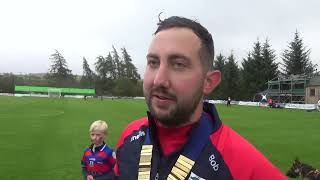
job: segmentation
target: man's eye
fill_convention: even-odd
[[[159,62],[155,60],[148,60],[148,65],[153,68],[155,68],[159,66]]]
[[[173,63],[175,64],[173,65],[175,69],[181,69],[186,67],[184,63],[176,62],[177,63]]]

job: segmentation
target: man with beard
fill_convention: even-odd
[[[230,128],[221,122],[213,104],[203,102],[203,98],[219,85],[221,77],[221,72],[213,70],[214,48],[211,34],[202,25],[195,21],[181,17],[173,16],[158,23],[158,27],[155,33],[147,54],[147,64],[143,84],[144,96],[149,109],[147,116],[133,122],[123,131],[117,146],[117,162],[114,170],[116,178],[121,180],[142,179],[168,179],[172,180],[179,179],[215,179],[219,180],[238,179],[270,179],[275,180],[286,179],[279,170],[275,167],[257,150],[249,143]]]

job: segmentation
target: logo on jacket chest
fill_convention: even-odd
[[[131,137],[130,143],[131,142],[139,139],[140,137],[145,136],[145,132],[141,131],[139,131],[137,135]]]
[[[89,166],[92,167],[94,166],[96,159],[94,158],[89,158]]]
[[[219,167],[219,164],[218,164],[214,155],[213,153],[209,158],[209,163],[212,167],[214,171],[218,171]]]

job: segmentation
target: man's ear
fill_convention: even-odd
[[[220,84],[221,80],[221,72],[218,70],[214,70],[216,71],[208,71],[206,74],[206,75],[203,88],[203,93],[206,95],[210,93],[212,91]]]

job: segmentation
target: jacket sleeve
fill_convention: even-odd
[[[85,180],[87,179],[88,172],[87,171],[86,166],[86,162],[84,161],[86,161],[84,153],[81,160],[81,164],[82,174]]]
[[[235,180],[259,180],[263,179],[270,180],[282,180],[287,179],[279,169],[275,166],[260,152],[251,144],[237,133],[227,126],[223,125],[216,133],[211,136],[211,140],[212,142],[221,154],[230,171],[232,175]]]
[[[261,159],[257,165],[253,168],[253,170],[251,178],[253,180],[269,179],[276,180],[284,180],[289,179],[285,176],[284,176],[282,172],[272,164],[265,158]]]
[[[108,157],[108,161],[111,167],[114,168],[115,164],[116,164],[116,160],[114,151],[111,151],[111,152]]]
[[[148,124],[148,120],[147,117],[143,117],[143,118],[136,120],[130,123],[123,131],[120,137],[116,146],[116,157],[114,163],[115,163],[114,168],[114,175],[116,176],[113,178],[117,180],[120,174],[121,170],[120,171],[118,170],[122,168],[120,167],[119,169],[119,157],[123,156],[123,154],[120,154],[120,153],[119,149],[123,146],[125,138],[131,135],[134,131],[139,129],[143,126],[145,126]]]

